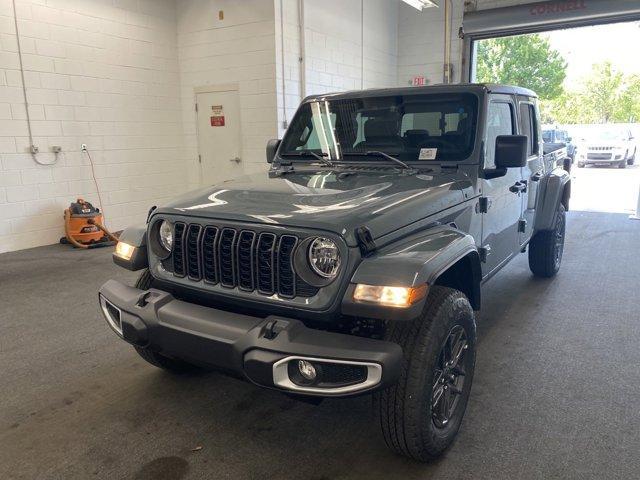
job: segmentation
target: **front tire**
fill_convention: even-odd
[[[560,269],[564,248],[566,225],[566,214],[564,206],[560,204],[557,212],[555,225],[552,230],[537,232],[531,240],[529,247],[529,263],[530,269],[535,276],[546,278],[550,278],[556,275]]]
[[[425,309],[419,318],[412,322],[392,322],[387,329],[386,339],[398,343],[403,348],[404,360],[398,383],[374,396],[384,440],[389,448],[399,454],[423,462],[431,461],[443,454],[450,446],[458,433],[466,408],[471,388],[475,364],[476,330],[474,312],[467,298],[460,291],[435,285],[430,291]]]
[[[156,367],[175,374],[181,374],[199,370],[199,368],[180,359],[169,357],[147,348],[135,346],[133,347],[140,357],[150,364]],[[147,290],[152,287],[153,279],[148,269],[145,269],[136,282],[135,287],[142,290]]]

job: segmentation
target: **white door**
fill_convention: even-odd
[[[197,107],[198,137],[198,144],[201,168],[201,180],[203,185],[212,185],[241,175],[243,171],[241,156],[241,134],[239,101],[237,90],[197,93],[196,97]]]

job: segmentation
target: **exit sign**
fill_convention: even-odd
[[[424,76],[416,76],[412,78],[411,85],[414,86],[425,86],[426,84],[426,80]]]

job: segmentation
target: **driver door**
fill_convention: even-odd
[[[521,217],[522,201],[518,193],[513,192],[509,189],[522,180],[522,168],[508,168],[506,175],[496,178],[482,180],[482,196],[486,198],[486,210],[483,214],[482,223],[482,252],[485,260],[482,266],[484,277],[488,276],[509,260],[519,247],[518,223]],[[487,123],[485,139],[484,169],[495,169],[495,147],[497,137],[501,135],[516,135],[516,126],[515,105],[511,96],[505,95],[493,95],[488,106]]]

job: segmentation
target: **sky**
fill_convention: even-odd
[[[559,51],[568,63],[567,76],[564,84],[568,87],[590,73],[593,63],[599,63],[609,60],[620,71],[627,74],[640,74],[640,55],[638,51],[640,44],[640,22],[629,22],[616,24],[585,27],[554,31],[546,34],[554,48]]]

